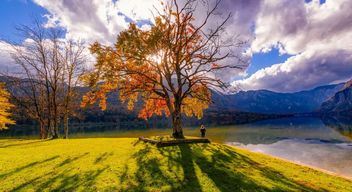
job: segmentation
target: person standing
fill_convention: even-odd
[[[206,129],[204,125],[201,125],[200,132],[201,133],[201,137],[205,137]]]

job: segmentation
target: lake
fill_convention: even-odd
[[[214,142],[223,143],[240,147],[253,151],[263,153],[282,158],[298,163],[304,164],[348,177],[352,177],[352,122],[350,119],[332,118],[325,118],[323,119],[306,117],[294,118],[289,118],[259,121],[254,123],[239,125],[207,127],[207,137]],[[75,130],[76,133],[71,134],[71,138],[90,137],[135,137],[144,136],[167,135],[171,134],[171,129],[125,130],[114,130],[110,124],[107,129],[99,127],[87,129]],[[188,136],[199,136],[199,127],[184,128],[184,134]]]

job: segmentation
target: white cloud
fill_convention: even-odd
[[[298,1],[284,0],[280,1],[274,0],[266,0],[262,7],[256,22],[256,28],[255,32],[256,38],[252,45],[253,52],[265,51],[269,50],[274,46],[282,46],[282,51],[291,54],[297,54],[314,47],[320,47],[341,48],[341,45],[352,50],[352,39],[350,34],[352,29],[352,12],[350,11],[352,8],[352,1],[348,0],[327,0],[325,4],[320,5],[319,0],[315,0],[307,4],[303,1]]]
[[[16,68],[16,65],[13,59],[12,58],[10,53],[11,53],[13,49],[12,45],[4,41],[0,41],[0,65],[1,73],[6,75],[7,73],[14,72]]]
[[[162,11],[162,5],[159,0],[120,0],[116,1],[108,0],[87,0],[83,1],[77,0],[58,0],[54,1],[48,0],[33,0],[39,5],[48,10],[50,14],[45,16],[48,20],[46,27],[60,26],[67,30],[67,38],[81,39],[86,40],[89,44],[93,41],[97,41],[110,45],[115,42],[116,37],[119,32],[127,27],[129,20],[138,21],[149,21],[153,22],[153,16],[157,15],[156,10]],[[235,1],[229,0],[225,0],[221,2],[216,15],[209,20],[206,28],[213,29],[220,24],[228,13],[232,12],[233,15],[226,25],[226,30],[222,35],[223,43],[231,42],[237,35],[242,40],[251,42],[253,39],[253,31],[250,29],[253,22],[259,9],[260,5],[257,0],[241,0]],[[194,15],[196,24],[200,24],[205,19],[205,15],[208,10],[206,5],[200,1],[195,3],[198,5]],[[239,70],[225,71],[220,71],[216,75],[227,81],[233,80],[239,72]],[[243,56],[243,59],[248,60],[248,55],[242,55],[244,48],[233,48],[230,50],[238,56]],[[229,58],[222,63],[238,63],[238,58]],[[147,29],[151,26],[145,24],[140,27],[143,29]],[[182,7],[184,0],[177,1]],[[164,4],[171,1],[163,0]],[[222,53],[225,53],[229,50],[223,50]],[[210,1],[211,4],[216,1]]]
[[[161,5],[159,0],[120,0],[116,1],[110,0],[87,0],[83,1],[79,0],[32,0],[37,4],[48,10],[49,14],[44,16],[48,19],[44,26],[47,27],[62,27],[67,30],[66,37],[69,38],[84,40],[90,43],[94,41],[98,41],[107,44],[111,44],[115,41],[117,34],[128,26],[128,21],[132,19],[133,21],[144,20],[150,20],[153,16],[152,12],[155,11],[154,7],[160,7]],[[149,26],[142,26],[145,29]]]
[[[153,20],[153,14],[155,14],[156,10],[162,10],[162,6],[160,2],[162,1],[158,0],[132,0],[134,1],[128,0],[118,0],[116,3],[116,7],[118,7],[119,11],[131,19],[135,21],[140,20]]]
[[[50,15],[47,15],[48,21],[46,25],[47,27],[58,26],[65,28],[67,31],[67,38],[81,39],[90,42],[97,40],[106,43],[113,42],[118,32],[127,27],[127,23],[124,16],[118,14],[118,9],[115,3],[110,0],[87,0],[83,1],[73,0],[58,0],[54,1],[44,0],[33,0],[39,5],[43,7],[49,11]]]
[[[348,0],[327,0],[325,4],[320,4],[318,0],[314,0],[308,4],[301,1],[281,0],[283,1],[267,0],[263,3],[257,20],[255,32],[256,38],[252,43],[251,50],[253,53],[260,52],[266,52],[275,47],[279,49],[281,53],[295,54],[284,63],[276,64],[264,69],[258,71],[246,79],[236,81],[233,83],[245,90],[267,89],[275,91],[282,91],[286,92],[299,91],[303,89],[309,89],[321,85],[344,81],[352,77],[352,38],[351,34],[352,30],[352,1]]]
[[[293,92],[312,88],[312,87],[345,81],[351,78],[352,70],[352,55],[349,50],[339,49],[333,49],[329,50],[323,49],[313,49],[302,53],[290,58],[283,63],[273,65],[267,68],[258,71],[246,79],[235,81],[234,84],[245,90],[250,90],[267,89],[280,92]]]

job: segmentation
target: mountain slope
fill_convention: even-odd
[[[351,81],[347,82],[342,90],[337,92],[333,97],[326,101],[327,102],[322,103],[320,111],[323,113],[332,113],[344,115],[351,114],[352,116],[352,79]]]
[[[331,97],[342,88],[344,84],[338,84],[334,85],[329,85],[318,87],[314,89],[310,90],[297,92],[293,93],[279,93],[266,90],[248,91],[240,91],[239,93],[232,95],[221,95],[217,93],[213,93],[213,97],[214,103],[212,107],[236,110],[239,111],[252,112],[259,113],[282,114],[303,113],[307,113],[317,111],[320,107],[322,103]]]

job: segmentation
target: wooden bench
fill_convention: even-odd
[[[172,146],[182,144],[202,143],[210,143],[210,140],[205,138],[186,139],[178,139],[166,141],[159,141],[144,137],[139,137],[139,140],[145,142],[153,144],[157,146],[157,147]]]

